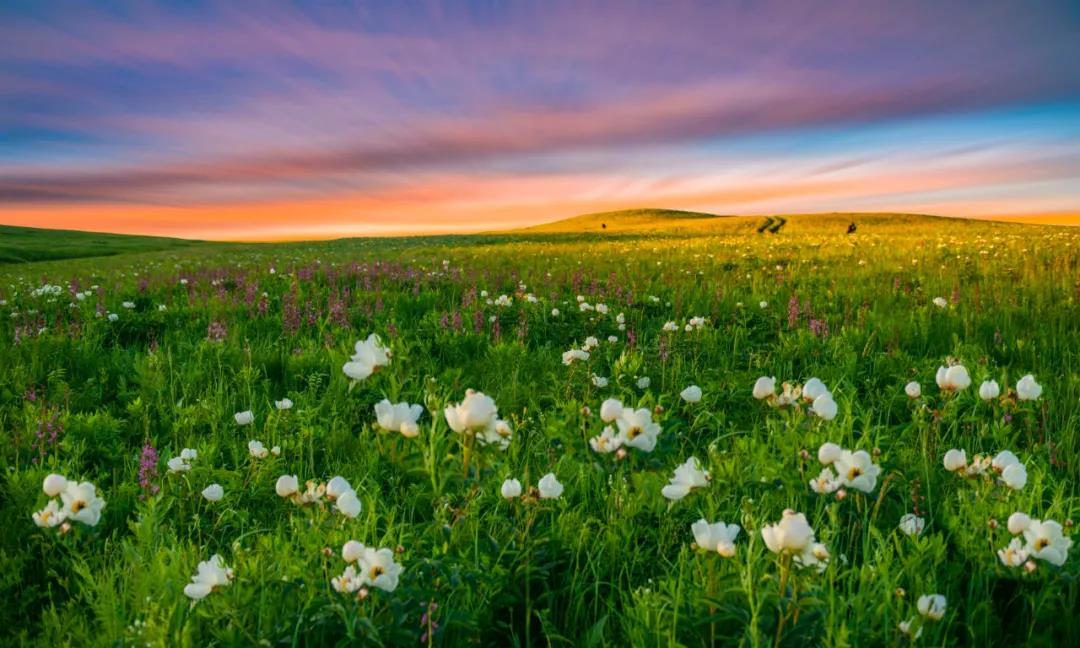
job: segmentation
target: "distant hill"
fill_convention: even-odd
[[[0,263],[15,263],[117,255],[118,254],[180,249],[212,244],[201,241],[160,237],[139,236],[64,230],[56,230],[0,225]]]
[[[785,214],[748,216],[726,215],[663,209],[634,209],[587,214],[507,232],[513,234],[571,234],[594,233],[600,235],[663,233],[690,235],[697,233],[732,233],[756,230],[779,232],[836,229],[845,232],[851,223],[874,230],[904,227],[922,223],[945,223],[960,227],[978,226],[979,221],[918,214],[892,213],[843,213]]]

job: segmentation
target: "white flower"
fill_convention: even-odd
[[[419,432],[417,422],[423,411],[423,407],[418,404],[410,405],[407,401],[393,404],[387,399],[383,399],[374,406],[378,425],[383,429],[390,432],[398,432],[409,438],[417,436]]]
[[[814,376],[803,385],[802,392],[802,397],[811,402],[819,397],[830,393],[824,383],[819,379]]]
[[[255,440],[249,440],[248,444],[248,448],[250,456],[257,459],[265,458],[269,455],[269,451],[262,442]]]
[[[830,465],[839,459],[844,451],[838,444],[827,442],[820,446],[817,455],[820,462],[825,465]]]
[[[294,404],[290,399],[286,397],[281,400],[275,400],[274,402],[276,410],[288,410],[292,408]]]
[[[1062,566],[1067,558],[1068,551],[1072,544],[1072,539],[1063,534],[1062,525],[1055,521],[1051,520],[1042,521],[1038,520],[1031,520],[1029,525],[1023,532],[1031,556],[1051,563],[1056,566]]]
[[[485,428],[476,434],[477,441],[484,445],[495,445],[504,450],[508,447],[512,438],[513,431],[509,424],[505,420],[497,419],[492,426]]]
[[[177,473],[190,471],[192,461],[197,455],[196,451],[189,449],[184,449],[180,456],[174,457],[168,460],[166,465],[171,473]]]
[[[759,302],[759,307],[762,309],[766,309],[768,306],[768,302],[763,300]]]
[[[1004,450],[994,457],[991,462],[991,467],[1000,474],[1009,466],[1021,463],[1018,457],[1012,452],[1008,450]]]
[[[45,528],[54,527],[64,522],[65,518],[65,513],[60,508],[57,500],[53,499],[48,502],[45,508],[32,514],[33,521],[38,527]]]
[[[986,402],[997,398],[1000,394],[1000,387],[996,381],[992,380],[989,380],[982,383],[979,388],[979,397]]]
[[[920,535],[923,531],[925,527],[925,519],[914,514],[909,513],[902,516],[899,523],[899,529],[906,535],[911,536]]]
[[[905,392],[908,397],[912,399],[918,399],[921,395],[921,387],[919,383],[914,381],[908,383],[905,387]]]
[[[627,446],[647,452],[651,452],[655,447],[658,435],[663,430],[658,423],[652,421],[650,410],[643,408],[634,410],[628,408],[623,410],[615,422],[619,432],[619,439],[622,445]]]
[[[357,560],[358,570],[363,583],[373,586],[388,592],[393,592],[397,587],[403,567],[393,560],[393,552],[387,548],[375,549],[365,546],[362,557]]]
[[[608,378],[600,376],[596,374],[593,374],[592,379],[593,385],[599,388],[604,388],[608,386]]]
[[[838,407],[831,394],[826,393],[817,397],[813,402],[811,409],[812,412],[824,420],[828,421],[834,419],[838,411]]]
[[[349,362],[345,363],[343,367],[343,371],[353,382],[365,380],[381,367],[389,365],[391,353],[382,343],[377,334],[371,333],[366,340],[357,342],[354,347],[355,351]]]
[[[868,493],[875,489],[877,477],[880,473],[880,466],[873,463],[869,453],[863,450],[853,452],[844,450],[834,464],[839,478],[845,486]]]
[[[357,572],[355,566],[349,565],[340,576],[335,577],[331,579],[331,586],[336,592],[350,594],[357,592],[364,584],[362,578]]]
[[[623,405],[620,400],[612,399],[607,399],[602,402],[600,410],[600,417],[603,422],[608,423],[612,422],[622,415],[623,411]]]
[[[673,478],[669,482],[662,490],[662,495],[669,500],[678,501],[684,498],[694,488],[707,486],[710,474],[704,470],[696,457],[692,456],[675,469]]]
[[[107,316],[108,321],[112,322],[116,322],[119,318],[118,314],[114,313],[109,313]]]
[[[216,483],[210,485],[201,491],[201,494],[207,501],[214,502],[220,501],[224,495],[224,491],[222,486]]]
[[[43,490],[46,495],[50,497],[56,497],[67,488],[68,480],[63,476],[55,473],[47,475],[43,483]]]
[[[574,348],[567,351],[562,354],[562,363],[568,366],[577,361],[587,361],[591,355],[586,350]]]
[[[783,512],[781,520],[777,524],[763,526],[760,533],[768,549],[774,553],[800,554],[814,542],[814,531],[809,525],[804,514],[788,509]]]
[[[917,640],[922,634],[922,628],[919,627],[913,630],[913,625],[916,619],[915,616],[907,620],[899,622],[898,627],[901,633],[907,636],[912,641]]]
[[[947,605],[946,599],[943,595],[937,594],[921,595],[917,602],[917,609],[921,615],[935,621],[942,619],[945,613]]]
[[[698,546],[707,551],[717,551],[721,556],[729,558],[734,556],[735,552],[734,540],[741,530],[738,524],[726,524],[722,521],[710,524],[705,519],[701,519],[691,525],[691,529]]]
[[[599,346],[599,340],[594,336],[588,336],[585,341],[583,348],[586,351],[590,351],[595,348]]]
[[[696,403],[700,401],[702,397],[702,391],[697,385],[690,385],[680,392],[680,397],[685,401],[689,403]]]
[[[950,449],[944,456],[943,463],[946,470],[954,472],[964,469],[967,464],[966,454],[964,450],[960,449]]]
[[[947,307],[948,303],[945,298],[941,297],[935,297],[932,301],[933,305],[937,306],[937,307],[942,309]]]
[[[335,500],[335,504],[339,512],[349,518],[356,518],[361,511],[361,503],[355,491],[350,489],[339,495]]]
[[[678,331],[679,327],[674,321],[668,321],[662,326],[662,331],[667,332],[673,332]]]
[[[281,450],[280,446],[275,445],[270,449],[270,453],[275,456],[279,456],[281,454]]]
[[[349,540],[342,546],[342,558],[347,563],[353,563],[359,560],[363,557],[365,548],[364,545],[354,540]]]
[[[1020,512],[1015,512],[1009,516],[1007,523],[1007,527],[1010,533],[1014,535],[1018,535],[1024,532],[1029,526],[1031,522],[1031,518],[1027,514]]]
[[[334,500],[348,492],[354,490],[347,479],[339,475],[332,478],[327,482],[325,491],[326,495],[329,499]]]
[[[967,388],[971,383],[970,377],[965,367],[959,364],[948,367],[939,367],[936,377],[937,383],[940,389],[947,391],[960,391]]]
[[[753,387],[753,394],[754,398],[760,400],[773,397],[775,396],[775,377],[767,377],[763,376],[758,378]]]
[[[548,473],[540,479],[538,484],[539,492],[540,499],[557,499],[562,495],[564,488],[553,473]]]
[[[509,500],[520,496],[522,492],[522,486],[519,480],[512,478],[507,478],[502,484],[500,488],[500,493],[502,497]]]
[[[600,435],[594,437],[589,440],[590,446],[595,452],[603,454],[613,452],[619,449],[622,445],[623,440],[621,436],[616,434],[611,426],[606,426]]]
[[[841,486],[841,482],[837,479],[835,473],[827,467],[822,469],[819,476],[809,481],[810,488],[816,493],[821,494],[833,493]]]
[[[278,495],[283,498],[292,496],[298,493],[299,489],[299,483],[296,475],[283,475],[278,478],[275,486],[275,490]]]
[[[1017,382],[1016,387],[1017,396],[1019,400],[1038,400],[1042,393],[1042,387],[1037,383],[1032,375],[1028,374],[1023,377]]]
[[[207,561],[203,561],[198,564],[197,573],[192,578],[192,582],[184,587],[184,594],[194,600],[201,600],[218,588],[229,585],[233,577],[233,571],[224,565],[223,560],[220,555],[215,554]]]
[[[559,317],[561,311],[557,308],[552,308],[551,312],[551,316],[554,317]]]
[[[644,376],[637,379],[636,384],[637,388],[643,390],[647,389],[651,384],[651,380],[648,376]]]
[[[802,552],[795,555],[794,559],[797,564],[803,567],[814,567],[819,573],[824,571],[827,567],[830,556],[830,554],[826,546],[821,543],[813,542],[806,547]]]
[[[248,410],[249,411],[238,412],[234,414],[234,418],[237,424],[241,426],[245,426],[251,424],[254,420],[254,415],[252,411]]]
[[[89,482],[77,483],[73,481],[69,481],[64,491],[60,495],[64,508],[62,512],[65,520],[72,520],[80,522],[88,526],[96,526],[100,520],[102,510],[105,506],[105,501],[97,495],[95,486]]]
[[[480,392],[468,388],[464,400],[459,404],[446,407],[444,413],[447,423],[452,430],[460,433],[485,429],[494,426],[497,414],[497,406],[492,398]]]
[[[1023,489],[1027,482],[1028,477],[1026,468],[1021,462],[1007,466],[1001,473],[1001,480],[1005,485],[1014,490],[1019,490]]]
[[[123,301],[122,303],[122,307],[126,309],[134,309],[135,307],[135,303],[131,301]]]
[[[1002,564],[1007,567],[1019,567],[1029,558],[1030,552],[1022,544],[1019,538],[1013,538],[1010,543],[1006,548],[998,550],[997,554]]]

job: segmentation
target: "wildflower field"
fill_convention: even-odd
[[[0,424],[3,428],[0,549],[0,645],[416,645],[685,646],[1076,645],[1080,640],[1080,563],[1072,539],[1080,506],[1080,231],[1057,228],[893,215],[790,216],[780,221],[655,212],[593,216],[508,234],[256,245],[203,245],[0,266]]]

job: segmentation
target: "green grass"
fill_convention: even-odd
[[[1078,287],[1080,231],[900,215],[794,215],[778,234],[756,233],[764,217],[591,216],[587,224],[516,233],[177,249],[0,267],[0,430],[0,517],[0,643],[16,645],[424,645],[422,615],[434,603],[432,645],[893,645],[905,643],[897,624],[914,617],[926,645],[1074,645],[1080,637],[1077,549],[1061,567],[1039,560],[1033,573],[1002,566],[995,553],[1010,542],[1004,523],[1015,510],[1065,523],[1080,512],[1080,376]],[[94,483],[107,502],[100,524],[65,533],[36,527],[30,515],[47,504],[41,481],[51,471]],[[663,429],[652,453],[630,449],[625,460],[590,450],[606,397],[651,410]],[[818,446],[827,441],[872,453],[882,472],[869,494],[848,487],[845,498],[811,492]],[[391,549],[404,571],[394,592],[371,587],[363,599],[334,591],[329,582],[345,569],[341,548],[349,540]],[[449,428],[442,408],[460,401],[469,387],[490,395],[515,432],[507,449],[480,448]],[[794,568],[766,548],[760,533],[789,507],[803,513],[832,558],[824,572]],[[757,402],[750,389],[762,374],[801,383],[816,375],[831,389],[839,408],[834,421]],[[327,506],[298,506],[277,496],[274,483],[284,474],[322,481],[346,476],[362,501],[361,515],[349,520]],[[988,455],[1011,449],[1027,467],[1028,483],[1016,492],[989,476],[965,479],[942,468],[949,447]],[[374,331],[393,348],[392,363],[352,387],[341,369],[358,341]],[[416,439],[380,430],[372,407],[382,398],[425,405]],[[734,558],[696,550],[689,526],[699,518],[740,524]],[[200,563],[216,553],[235,571],[233,581],[194,605],[182,592]],[[675,468],[694,455],[712,475],[708,485],[671,504],[660,494]],[[499,485],[511,476],[530,489],[549,471],[566,487],[559,500],[502,500]],[[969,368],[974,385],[955,396],[939,391],[933,375],[950,357]],[[916,609],[920,594],[947,596],[944,619],[923,621]],[[1028,372],[1045,388],[1039,401],[1018,401],[1009,390]],[[156,448],[155,495],[139,484],[143,446]],[[187,447],[199,450],[190,472],[169,475],[165,463]],[[590,337],[599,339],[587,362],[563,365],[562,354]],[[927,521],[921,537],[899,532],[900,516],[915,511]],[[975,392],[987,377],[1003,385],[1003,397],[984,403]],[[249,439],[281,447],[281,456],[249,457]],[[198,495],[210,483],[222,484],[226,496],[214,504]],[[701,403],[685,403],[678,393],[692,383],[703,389]],[[922,384],[922,397],[912,401],[902,391],[912,379]],[[256,422],[240,428],[232,414],[251,409]],[[709,318],[702,330],[682,330],[695,315]],[[32,293],[45,282],[60,286],[58,295]],[[577,296],[610,312],[580,311]],[[289,412],[273,408],[285,396],[296,402]]]
[[[107,256],[144,252],[183,249],[197,246],[214,245],[198,241],[160,237],[135,236],[90,232],[42,229],[0,225],[0,264]]]

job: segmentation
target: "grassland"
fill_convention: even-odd
[[[3,427],[0,550],[0,643],[19,645],[886,645],[1074,645],[1080,637],[1080,566],[1075,549],[1007,564],[998,555],[1013,539],[1007,522],[1014,512],[1062,523],[1063,537],[1029,545],[1056,551],[1072,536],[1080,495],[1080,336],[1080,230],[887,214],[792,215],[776,234],[758,233],[763,218],[639,212],[597,215],[523,231],[459,237],[392,238],[227,247],[195,246],[87,259],[26,263],[0,267],[0,423]],[[101,520],[39,527],[31,516],[50,502],[42,483],[50,473],[96,485]],[[596,452],[608,398],[642,410],[655,447],[625,444],[615,453]],[[865,452],[876,478],[816,493],[820,447],[827,442]],[[462,402],[469,388],[491,396],[512,435],[481,444],[495,425],[456,430],[445,410]],[[824,555],[774,549],[772,531],[787,508],[804,514]],[[346,579],[349,540],[390,551],[349,563],[369,575],[401,565],[398,580]],[[781,382],[809,386],[813,377],[827,385],[835,416],[817,401],[783,402]],[[383,398],[422,406],[415,434],[376,415]],[[303,481],[325,482],[345,477],[360,509],[324,493],[305,502]],[[697,520],[738,524],[731,552],[691,530]],[[679,499],[677,468],[692,456],[710,477]],[[963,365],[973,381],[966,389],[942,389],[935,376],[942,365]],[[1024,484],[976,458],[1007,451],[1023,466]],[[214,554],[232,571],[202,568],[216,583],[200,597],[191,580]],[[353,346],[375,332],[392,352],[387,363]],[[757,400],[752,390],[760,376],[778,378],[774,395]],[[967,450],[963,468],[947,471],[942,458],[950,448]],[[1020,383],[1029,373],[1043,389],[1037,399]],[[520,481],[521,496],[503,497],[507,479]],[[564,488],[556,498],[541,477],[550,473]],[[993,379],[1001,391],[980,398],[981,382]],[[186,448],[197,452],[186,468],[173,471]],[[298,475],[300,494],[279,480]],[[691,385],[700,387],[701,399],[680,396]]]
[[[106,256],[168,250],[177,250],[197,246],[201,247],[209,244],[198,241],[162,237],[132,236],[90,232],[42,229],[0,225],[0,264]]]

